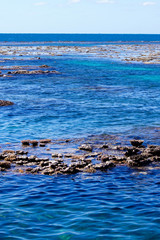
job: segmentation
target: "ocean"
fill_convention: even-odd
[[[5,34],[0,34],[0,41],[15,42],[19,41],[26,42],[32,42],[36,41],[40,42],[55,41],[60,41],[65,42],[63,41],[75,42],[73,41],[80,42],[119,42],[117,41],[126,42],[130,42],[142,41],[147,42],[145,41],[154,42],[160,42],[160,34],[7,34],[3,33]]]
[[[74,54],[70,51],[68,54],[52,55],[17,56],[16,54],[8,55],[1,54],[0,61],[1,69],[16,66],[33,66],[31,68],[46,64],[60,73],[55,75],[15,75],[11,77],[0,78],[0,99],[12,101],[14,105],[0,108],[0,141],[1,147],[8,143],[13,146],[25,139],[40,139],[44,138],[57,139],[75,139],[83,137],[106,135],[118,136],[122,139],[144,139],[145,145],[150,144],[160,145],[160,64],[128,63],[87,54]],[[160,221],[160,192],[159,188],[160,180],[160,168],[149,168],[144,171],[132,169],[125,166],[120,166],[104,172],[92,173],[80,173],[73,175],[52,176],[11,173],[0,173],[0,240],[28,239],[45,240],[52,239],[59,240],[82,239],[93,240],[108,239],[139,240],[160,239],[159,225]],[[0,34],[0,47],[21,46],[29,47],[40,46],[78,46],[83,47],[122,44],[160,44],[160,35],[129,34]]]

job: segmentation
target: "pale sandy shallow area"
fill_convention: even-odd
[[[101,57],[110,59],[114,60],[118,60],[126,62],[150,64],[160,64],[160,44],[117,44],[111,44],[111,45],[85,46],[0,46],[0,55],[3,56],[58,56],[62,56],[68,54],[77,54],[97,57]],[[0,63],[4,61],[4,59],[0,59]]]

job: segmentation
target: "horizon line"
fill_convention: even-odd
[[[132,35],[130,34],[135,35],[160,35],[160,33],[49,33],[51,32],[47,33],[41,32],[37,33],[27,32],[22,33],[20,32],[4,32],[0,33],[1,34],[78,34],[76,35],[81,34],[87,34],[85,35],[90,34],[100,34],[115,35]]]

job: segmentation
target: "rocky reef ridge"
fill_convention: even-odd
[[[0,157],[0,171],[4,173],[9,171],[21,173],[26,174],[41,174],[45,175],[66,174],[75,174],[81,172],[94,173],[98,171],[106,171],[111,168],[118,166],[125,165],[131,168],[143,168],[147,166],[156,166],[160,164],[160,146],[153,145],[143,146],[143,140],[136,140],[134,139],[130,141],[130,145],[122,146],[115,144],[107,143],[105,142],[97,145],[96,141],[91,143],[78,141],[76,143],[77,149],[71,149],[72,140],[66,140],[58,145],[60,150],[64,148],[65,150],[63,153],[62,151],[56,152],[54,150],[55,143],[50,139],[43,139],[38,141],[36,140],[23,140],[21,143],[21,150],[2,150]],[[44,152],[48,153],[48,155],[39,157],[32,153],[41,151],[43,149]],[[72,150],[66,152],[65,153],[66,149]]]

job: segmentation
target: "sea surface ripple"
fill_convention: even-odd
[[[149,128],[154,128],[159,127],[159,122],[160,110],[159,106],[160,98],[160,70],[158,65],[129,64],[118,62],[113,62],[105,59],[89,58],[86,56],[63,56],[59,57],[44,57],[37,62],[37,59],[29,59],[25,57],[23,61],[17,59],[13,61],[7,60],[3,65],[5,66],[12,65],[27,65],[34,66],[46,64],[60,72],[60,74],[36,75],[16,75],[12,77],[1,78],[0,85],[0,99],[9,100],[15,103],[13,106],[4,107],[0,109],[0,142],[17,142],[24,139],[32,139],[49,138],[53,139],[60,138],[69,138],[83,136],[87,136],[90,134],[101,134],[103,133],[112,134],[128,132],[135,130],[133,134],[138,135],[142,132],[146,132],[146,138],[149,134]]]
[[[149,239],[159,239],[160,235],[159,222],[160,224],[160,202],[159,204],[160,192],[159,188],[160,182],[160,170],[151,169],[146,172],[134,171],[125,167],[121,167],[111,170],[107,173],[87,174],[88,173],[69,176],[48,177],[50,176],[28,175],[29,176],[20,175],[1,175],[0,180],[1,187],[0,198],[0,221],[1,225],[0,232],[1,239],[53,239],[57,240],[66,239],[89,239],[93,240],[106,239]]]
[[[0,78],[0,99],[14,101],[14,106],[0,107],[0,145],[9,142],[14,145],[24,139],[39,139],[44,138],[59,139],[86,137],[93,134],[121,134],[121,137],[126,136],[130,138],[143,138],[146,144],[160,144],[160,128],[159,124],[160,108],[160,70],[159,65],[129,64],[96,57],[69,54],[60,56],[44,56],[37,60],[37,56],[2,56],[0,66],[30,66],[35,67],[45,64],[61,73],[54,75],[15,75],[11,77]],[[160,240],[160,168],[150,168],[144,170],[134,170],[121,165],[106,172],[97,172],[93,174],[85,173],[80,173],[73,175],[59,176],[32,175],[0,172],[0,240],[24,240],[28,239],[41,240],[76,240],[82,239],[93,240],[115,239],[120,240]],[[1,45],[8,45],[12,44],[17,46],[17,41],[32,41],[42,40],[47,36],[33,35],[0,35]],[[81,43],[88,36],[70,36],[63,35],[60,45],[64,44],[63,41],[80,39]],[[135,36],[135,40],[159,41],[159,35],[149,36]],[[134,36],[122,36],[116,35],[116,41],[126,40],[131,41]],[[99,40],[94,36],[95,41],[100,41],[105,39],[109,41],[114,40],[114,36],[100,36]],[[59,41],[60,35],[54,37],[49,34],[48,41]],[[94,37],[89,36],[88,41]],[[7,37],[9,42],[4,42]]]

